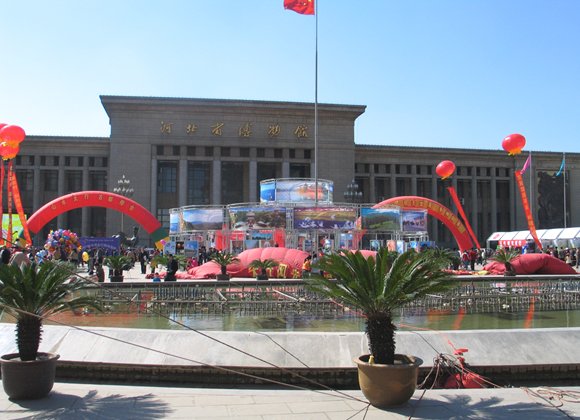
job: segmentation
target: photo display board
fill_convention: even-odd
[[[305,207],[303,208],[294,208],[294,229],[334,229],[351,230],[355,228],[357,214],[355,208],[341,207]]]

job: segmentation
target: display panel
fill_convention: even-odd
[[[338,229],[349,230],[354,229],[357,215],[355,208],[341,207],[307,207],[303,208],[294,208],[294,229]]]
[[[401,213],[400,209],[390,208],[361,208],[361,224],[363,229],[374,231],[401,231]]]

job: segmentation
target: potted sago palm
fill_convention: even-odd
[[[316,265],[326,276],[315,275],[305,281],[310,289],[326,297],[337,300],[346,305],[357,309],[364,314],[370,354],[363,355],[354,359],[358,367],[359,384],[363,393],[372,405],[379,407],[399,406],[409,400],[415,391],[419,366],[423,363],[420,358],[409,355],[400,355],[395,353],[395,332],[397,328],[393,321],[394,311],[406,304],[430,294],[438,293],[450,287],[449,276],[443,270],[449,263],[448,259],[436,256],[432,253],[418,253],[412,250],[399,255],[391,253],[386,249],[381,249],[376,255],[366,258],[359,252],[342,251],[322,257]]]
[[[268,280],[269,278],[267,270],[278,266],[280,264],[276,260],[270,258],[261,260],[259,259],[254,260],[249,264],[249,268],[256,271],[256,280]]]
[[[16,341],[18,352],[1,356],[1,365],[2,381],[5,392],[12,399],[36,399],[45,397],[53,387],[57,361],[60,355],[51,353],[42,353],[38,351],[42,336],[44,319],[60,312],[82,308],[100,309],[98,302],[93,297],[79,294],[80,289],[86,286],[85,282],[74,275],[76,270],[68,263],[57,261],[46,261],[41,265],[34,264],[20,266],[12,264],[0,265],[0,308],[16,319]]]
[[[504,276],[515,276],[516,272],[512,265],[512,263],[515,259],[519,257],[520,252],[516,250],[512,250],[501,248],[492,256],[491,260],[492,260],[504,265],[505,269]]]
[[[112,256],[106,257],[104,261],[104,265],[108,267],[112,270],[112,274],[110,277],[110,282],[123,282],[124,278],[123,271],[131,269],[132,260],[130,257],[122,255]]]
[[[237,257],[230,253],[224,252],[217,252],[211,257],[211,261],[220,266],[221,274],[218,274],[216,277],[217,280],[228,280],[231,278],[227,272],[227,265],[240,261]]]

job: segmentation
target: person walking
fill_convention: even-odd
[[[141,274],[146,274],[147,256],[147,255],[143,248],[140,248],[139,251],[138,256],[138,260],[140,264],[141,272]]]

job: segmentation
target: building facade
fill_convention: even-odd
[[[363,194],[362,202],[373,204],[393,196],[416,195],[434,199],[453,209],[446,187],[451,184],[455,187],[481,245],[493,231],[526,230],[527,225],[514,178],[513,169],[521,168],[527,156],[508,157],[502,150],[449,149],[401,146],[376,146],[357,144],[354,134],[355,121],[366,109],[362,105],[318,104],[318,148],[315,147],[314,105],[309,103],[200,99],[102,96],[101,101],[110,119],[111,135],[103,138],[30,136],[23,142],[15,163],[25,213],[31,214],[56,197],[73,192],[87,190],[113,190],[124,174],[134,192],[131,198],[150,210],[164,225],[169,226],[169,209],[189,205],[218,205],[259,201],[259,184],[261,180],[273,178],[313,178],[318,165],[318,177],[334,181],[334,202],[344,201],[343,195],[353,178]],[[578,154],[566,154],[566,173],[554,177],[562,160],[562,153],[532,152],[532,167],[524,177],[537,228],[564,227],[564,200],[567,226],[580,226],[579,208]],[[118,233],[122,222],[120,213],[102,208],[82,208],[61,215],[49,223],[35,241],[41,243],[50,229],[66,227],[83,236],[108,236]],[[453,246],[452,236],[441,223],[430,217],[429,232],[431,239],[447,246]],[[458,168],[451,181],[440,181],[434,169],[441,160],[453,160]],[[150,241],[145,232],[140,231],[140,244],[146,244]],[[129,232],[132,221],[125,219],[124,230]]]

